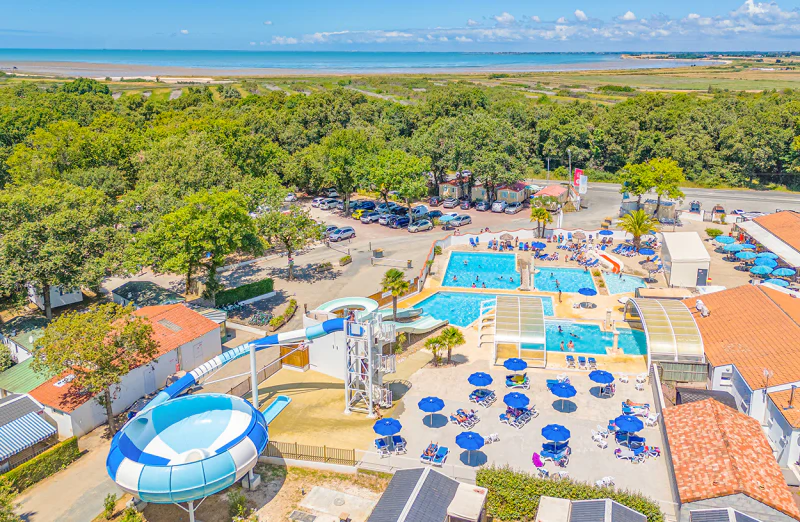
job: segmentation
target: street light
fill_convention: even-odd
[[[571,149],[568,148],[567,153],[568,151],[569,169],[569,179],[571,183],[573,180],[573,175],[571,167]]]

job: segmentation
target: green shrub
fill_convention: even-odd
[[[247,497],[239,490],[230,490],[227,495],[229,516],[234,517],[238,517],[245,516],[247,509]]]
[[[317,266],[318,270],[328,270],[333,268],[333,266],[331,262],[325,262],[321,263]]]
[[[441,246],[437,245],[434,248],[434,255],[437,256],[442,254],[442,250]]]
[[[120,522],[144,522],[143,515],[131,507],[132,508],[126,508],[121,518],[120,517]]]
[[[343,265],[351,262],[352,261],[352,257],[349,255],[345,255],[339,259],[340,264]]]
[[[719,229],[713,228],[706,228],[705,231],[708,236],[712,238],[715,238],[723,234],[723,231]]]
[[[621,491],[610,488],[600,488],[586,483],[564,480],[539,479],[529,474],[506,467],[491,467],[478,470],[476,479],[477,485],[488,489],[487,512],[496,519],[507,521],[520,520],[533,520],[536,514],[541,496],[547,496],[577,500],[609,498],[645,515],[649,522],[663,522],[664,516],[656,502],[636,492]]]
[[[635,88],[629,86],[607,85],[603,85],[605,86],[600,86],[595,89],[599,92],[621,92],[628,93],[635,92]]]
[[[276,316],[270,320],[269,325],[274,329],[280,328],[282,326],[293,316],[297,309],[297,303],[296,299],[291,299],[286,309],[282,315]]]
[[[80,456],[80,450],[78,449],[77,438],[73,437],[57,444],[39,455],[6,473],[5,477],[9,482],[13,490],[20,492],[66,467]]]
[[[117,498],[116,494],[110,492],[105,498],[103,503],[104,507],[103,515],[106,520],[110,520],[113,516],[115,510]]]
[[[253,298],[265,294],[272,292],[274,288],[274,282],[270,277],[262,280],[219,292],[215,294],[215,302],[217,307],[223,306]]]
[[[286,310],[283,315],[288,319],[289,318],[296,312],[297,306],[297,302],[295,299],[291,299],[288,305]]]
[[[280,316],[276,316],[271,319],[269,323],[269,326],[276,329],[283,325],[285,323],[285,319],[282,315]]]
[[[599,270],[594,270],[592,273],[594,277],[600,277],[601,275],[601,271]]]

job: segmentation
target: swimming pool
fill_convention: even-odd
[[[453,325],[465,327],[477,320],[480,315],[480,305],[482,301],[494,299],[496,295],[458,292],[439,292],[413,306],[414,309],[423,308],[423,314],[429,315],[440,320],[447,320]],[[541,297],[545,316],[554,316],[553,303],[551,297]]]
[[[603,332],[599,325],[595,324],[566,321],[554,321],[548,320],[545,325],[546,335],[546,350],[561,352],[561,344],[563,340],[565,352],[569,351],[568,344],[571,339],[574,344],[574,353],[606,355],[606,348],[613,347],[613,334],[609,332]],[[642,356],[647,354],[647,344],[644,332],[627,328],[619,328],[619,335],[618,346],[625,354]]]
[[[538,267],[534,277],[534,287],[539,290],[549,292],[558,292],[559,288],[563,293],[576,293],[582,288],[596,289],[594,283],[591,273],[587,272],[582,269],[570,268]]]
[[[630,293],[634,293],[637,288],[646,288],[647,286],[642,278],[625,274],[620,275],[611,273],[603,272],[603,277],[607,288],[610,294]]]
[[[520,285],[520,276],[516,269],[516,254],[481,253],[467,252],[452,252],[442,284],[443,286],[469,288],[474,284],[479,288],[484,288],[497,289],[517,289]]]

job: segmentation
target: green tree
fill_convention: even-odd
[[[12,358],[10,351],[6,345],[0,346],[0,372],[4,371],[9,368],[15,364]]]
[[[318,166],[321,170],[317,173],[319,179],[318,186],[331,185],[335,187],[344,204],[344,213],[348,216],[350,198],[362,179],[367,165],[369,155],[375,152],[376,144],[374,140],[366,131],[359,129],[341,129],[334,132],[322,140],[320,149],[321,157]]]
[[[372,187],[379,192],[384,202],[388,202],[388,192],[393,191],[404,192],[414,200],[424,196],[427,190],[427,181],[424,174],[430,167],[430,162],[426,159],[418,157],[398,149],[383,149],[376,155],[372,157],[367,169],[363,185]]]
[[[427,338],[424,344],[425,348],[432,352],[433,358],[434,366],[438,367],[441,359],[440,355],[443,348],[441,340],[439,336]]]
[[[537,207],[531,207],[530,218],[530,222],[537,222],[537,236],[541,238],[545,235],[547,224],[554,222],[550,211],[543,207]]]
[[[287,213],[275,210],[266,213],[259,217],[257,221],[258,231],[271,243],[278,243],[287,251],[288,279],[292,281],[294,277],[293,266],[293,254],[307,245],[309,241],[322,240],[324,232],[324,227],[316,222],[305,209],[293,205]]]
[[[685,183],[686,180],[683,169],[672,159],[657,158],[649,161],[647,164],[652,171],[656,181],[654,189],[657,194],[657,205],[653,215],[658,215],[662,198],[678,199],[684,197],[684,193],[680,190],[680,185]]]
[[[655,186],[656,182],[654,171],[645,163],[639,164],[628,164],[623,167],[619,174],[619,179],[622,185],[620,189],[621,194],[627,193],[637,197],[637,206],[641,206],[641,200],[642,196],[650,191]]]
[[[64,174],[64,179],[70,183],[83,188],[91,187],[102,192],[112,201],[124,194],[128,187],[124,173],[114,167],[92,167],[94,168],[73,170],[69,171]]]
[[[652,231],[657,231],[660,225],[659,221],[648,215],[644,210],[639,209],[624,216],[619,223],[620,228],[633,236],[633,244],[638,250],[642,236],[648,234]]]
[[[10,483],[5,477],[0,477],[0,522],[22,522],[22,518],[15,513],[15,509],[18,507],[15,501],[17,495]]]
[[[135,315],[132,306],[122,307],[113,303],[94,305],[86,312],[68,312],[58,317],[46,327],[42,337],[36,341],[32,367],[35,371],[52,377],[67,374],[73,375],[70,391],[64,400],[68,402],[78,400],[87,394],[93,397],[105,408],[111,433],[117,432],[113,409],[113,400],[123,377],[136,367],[151,361],[158,352],[159,344],[153,336],[153,329],[149,320]]]
[[[38,185],[12,186],[0,193],[0,257],[0,284],[8,289],[30,283],[43,293],[46,317],[51,320],[50,288],[56,286],[66,290],[82,286],[95,287],[111,266],[121,236],[115,229],[115,211],[104,194],[92,188],[83,189],[63,182],[48,180]]]
[[[183,274],[187,293],[191,291],[193,279],[197,271],[205,264],[207,276],[205,297],[210,298],[221,289],[216,277],[216,270],[223,265],[226,256],[237,251],[255,253],[261,250],[262,246],[258,238],[255,225],[247,210],[247,201],[237,190],[225,192],[202,192],[186,197],[183,206],[164,216],[134,244],[131,261],[151,265],[157,270]]]
[[[84,77],[80,77],[73,81],[64,83],[61,87],[61,91],[66,93],[83,94],[110,94],[110,89],[107,85],[96,80]]]
[[[400,269],[392,268],[385,273],[381,281],[381,287],[384,292],[390,292],[392,296],[393,321],[397,321],[397,303],[398,297],[403,295],[409,290],[410,284],[405,278],[405,275]]]
[[[452,326],[448,326],[442,330],[438,337],[441,344],[447,352],[447,362],[452,363],[452,350],[457,347],[465,344],[465,340],[461,330]]]

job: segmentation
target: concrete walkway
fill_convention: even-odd
[[[110,478],[106,472],[105,461],[109,450],[110,440],[103,437],[107,427],[101,426],[79,440],[79,448],[85,453],[68,467],[25,491],[17,499],[18,507],[16,511],[26,522],[89,522],[103,511],[103,500],[110,492],[119,495],[123,493]]]

